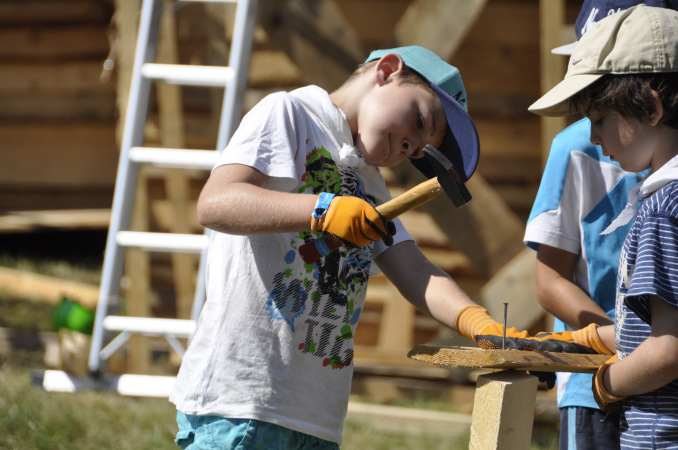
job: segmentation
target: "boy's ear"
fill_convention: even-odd
[[[663,105],[658,93],[654,90],[651,90],[651,94],[653,98],[653,102],[655,105],[655,110],[649,117],[649,124],[654,126],[661,122],[664,115],[664,110]]]
[[[384,84],[395,75],[402,73],[404,67],[404,63],[400,55],[393,53],[389,53],[380,58],[375,67],[376,72],[377,82],[379,85]]]

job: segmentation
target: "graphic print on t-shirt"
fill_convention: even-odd
[[[273,276],[273,288],[267,300],[267,308],[272,319],[285,321],[290,328],[299,338],[298,351],[315,356],[325,366],[338,369],[351,365],[353,357],[353,333],[363,306],[370,268],[373,244],[355,249],[340,248],[312,264],[298,264],[298,246],[319,237],[309,231],[301,233],[290,242],[290,250],[285,256],[286,270]],[[323,192],[355,196],[374,204],[364,193],[353,170],[338,167],[328,151],[323,148],[316,148],[307,155],[306,172],[301,180],[305,183],[298,191],[316,194]]]

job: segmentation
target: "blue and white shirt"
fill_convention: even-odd
[[[616,307],[615,329],[616,347],[619,359],[623,359],[649,337],[651,329],[650,296],[656,296],[671,306],[678,308],[678,180],[662,187],[644,201],[640,207],[632,228],[625,241],[620,261]],[[648,393],[629,397],[623,401],[623,413],[621,423],[621,448],[678,448],[678,379],[660,388]]]
[[[619,254],[630,224],[619,227],[613,233],[603,236],[599,235],[626,206],[628,198],[627,192],[641,179],[639,175],[624,172],[619,165],[603,155],[599,146],[592,145],[590,141],[590,123],[588,119],[582,119],[561,132],[554,138],[539,190],[528,221],[524,240],[527,245],[535,250],[540,243],[578,255],[575,264],[574,282],[612,317],[614,310]],[[598,408],[591,391],[591,375],[575,373],[558,373],[558,407],[580,406]],[[554,322],[554,331],[562,331],[568,328],[557,317]]]

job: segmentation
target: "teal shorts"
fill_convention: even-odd
[[[251,419],[230,419],[217,416],[204,416],[186,415],[181,412],[177,412],[177,422],[179,430],[174,442],[183,449],[194,450],[202,449],[239,450],[251,449],[255,450],[282,450],[295,449],[340,450],[338,444],[273,424]]]

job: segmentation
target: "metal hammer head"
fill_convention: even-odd
[[[465,205],[471,201],[472,197],[462,180],[454,166],[438,149],[430,145],[426,145],[423,151],[426,158],[429,163],[434,169],[439,183],[446,194],[453,202],[456,207],[460,207]]]

